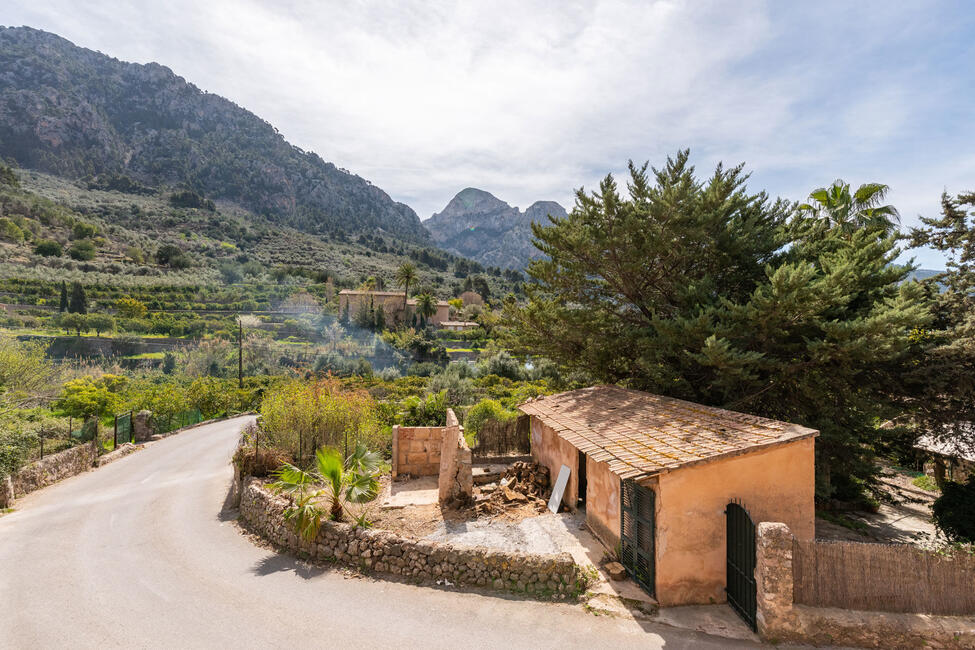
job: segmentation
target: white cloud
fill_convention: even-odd
[[[166,2],[93,3],[16,1],[0,12],[2,24],[29,24],[122,59],[161,62],[205,90],[226,96],[276,125],[289,140],[367,178],[427,218],[467,185],[481,187],[522,208],[541,198],[569,203],[575,186],[593,187],[604,173],[621,170],[628,158],[660,164],[666,155],[689,145],[703,174],[718,160],[748,163],[755,187],[801,199],[811,188],[841,176],[854,183],[877,180],[889,183],[906,217],[935,211],[942,184],[964,184],[973,170],[960,133],[945,133],[943,107],[966,81],[938,78],[940,48],[945,48],[944,17],[933,7],[852,6],[790,7],[762,2],[710,3],[593,1],[556,3],[379,2],[347,3],[170,0]],[[912,49],[931,52],[929,59],[913,55]],[[959,114],[957,129],[972,130]],[[965,20],[954,24],[964,37]]]

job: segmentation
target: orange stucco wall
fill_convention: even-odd
[[[569,480],[564,493],[563,502],[570,510],[575,510],[578,498],[578,452],[575,447],[558,436],[554,430],[540,422],[534,415],[531,419],[531,455],[538,463],[546,466],[550,471],[551,479],[553,486],[563,464],[569,467],[571,471]]]
[[[608,549],[614,549],[620,541],[620,478],[611,472],[607,463],[598,462],[587,456],[586,520],[589,527]]]
[[[782,522],[788,525],[798,539],[812,539],[815,535],[814,485],[814,438],[810,437],[790,443],[704,464],[684,468],[660,475],[651,484],[656,493],[656,596],[661,605],[701,604],[725,601],[726,563],[726,524],[724,509],[732,498],[740,498],[756,524],[763,521]]]

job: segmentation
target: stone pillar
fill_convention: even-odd
[[[142,442],[148,440],[153,434],[151,423],[151,412],[147,410],[143,410],[134,414],[132,418],[133,438],[134,442]]]
[[[757,525],[756,542],[757,623],[758,632],[763,639],[782,639],[788,637],[790,632],[795,630],[797,618],[793,608],[793,536],[789,528],[784,523],[762,522]]]
[[[452,409],[447,410],[447,425],[444,430],[441,445],[440,468],[438,480],[439,494],[439,501],[442,506],[461,506],[470,503],[473,497],[472,454],[463,435],[462,428]]]
[[[0,481],[0,508],[9,508],[13,506],[15,498],[15,494],[11,476],[4,476]]]
[[[392,450],[391,473],[392,480],[393,479],[397,478],[398,473],[399,455],[399,433],[400,425],[393,425],[391,434],[392,438]]]

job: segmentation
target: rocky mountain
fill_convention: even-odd
[[[545,222],[549,214],[556,217],[566,217],[566,210],[556,202],[540,201],[534,203],[523,212],[487,192],[474,188],[467,188],[458,193],[441,212],[435,214],[423,223],[429,231],[438,245],[456,254],[471,258],[487,266],[518,269],[524,268],[530,260],[542,255],[533,245],[530,224],[534,221]]]
[[[56,35],[26,27],[0,28],[0,158],[13,159],[20,166],[75,179],[102,175],[121,176],[143,185],[190,189],[210,199],[233,203],[277,222],[311,233],[327,235],[383,231],[408,241],[425,244],[430,239],[414,211],[367,181],[288,143],[271,124],[224,98],[201,90],[161,65],[127,63],[75,45]]]

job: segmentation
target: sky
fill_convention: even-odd
[[[747,165],[750,189],[797,201],[839,177],[850,183],[879,182],[891,185],[888,201],[900,209],[904,228],[918,224],[918,215],[937,216],[943,190],[953,194],[975,188],[975,2],[882,2],[640,1],[487,2],[182,0],[150,1],[3,0],[0,25],[27,25],[56,33],[78,44],[130,62],[159,62],[202,89],[228,98],[273,124],[291,143],[364,177],[427,218],[465,187],[477,187],[523,209],[537,200],[556,200],[571,209],[576,188],[594,189],[606,173],[621,174],[630,159],[660,167],[674,152],[687,147],[700,175],[707,176],[718,162]],[[909,252],[923,268],[944,268],[944,259],[933,251]]]

